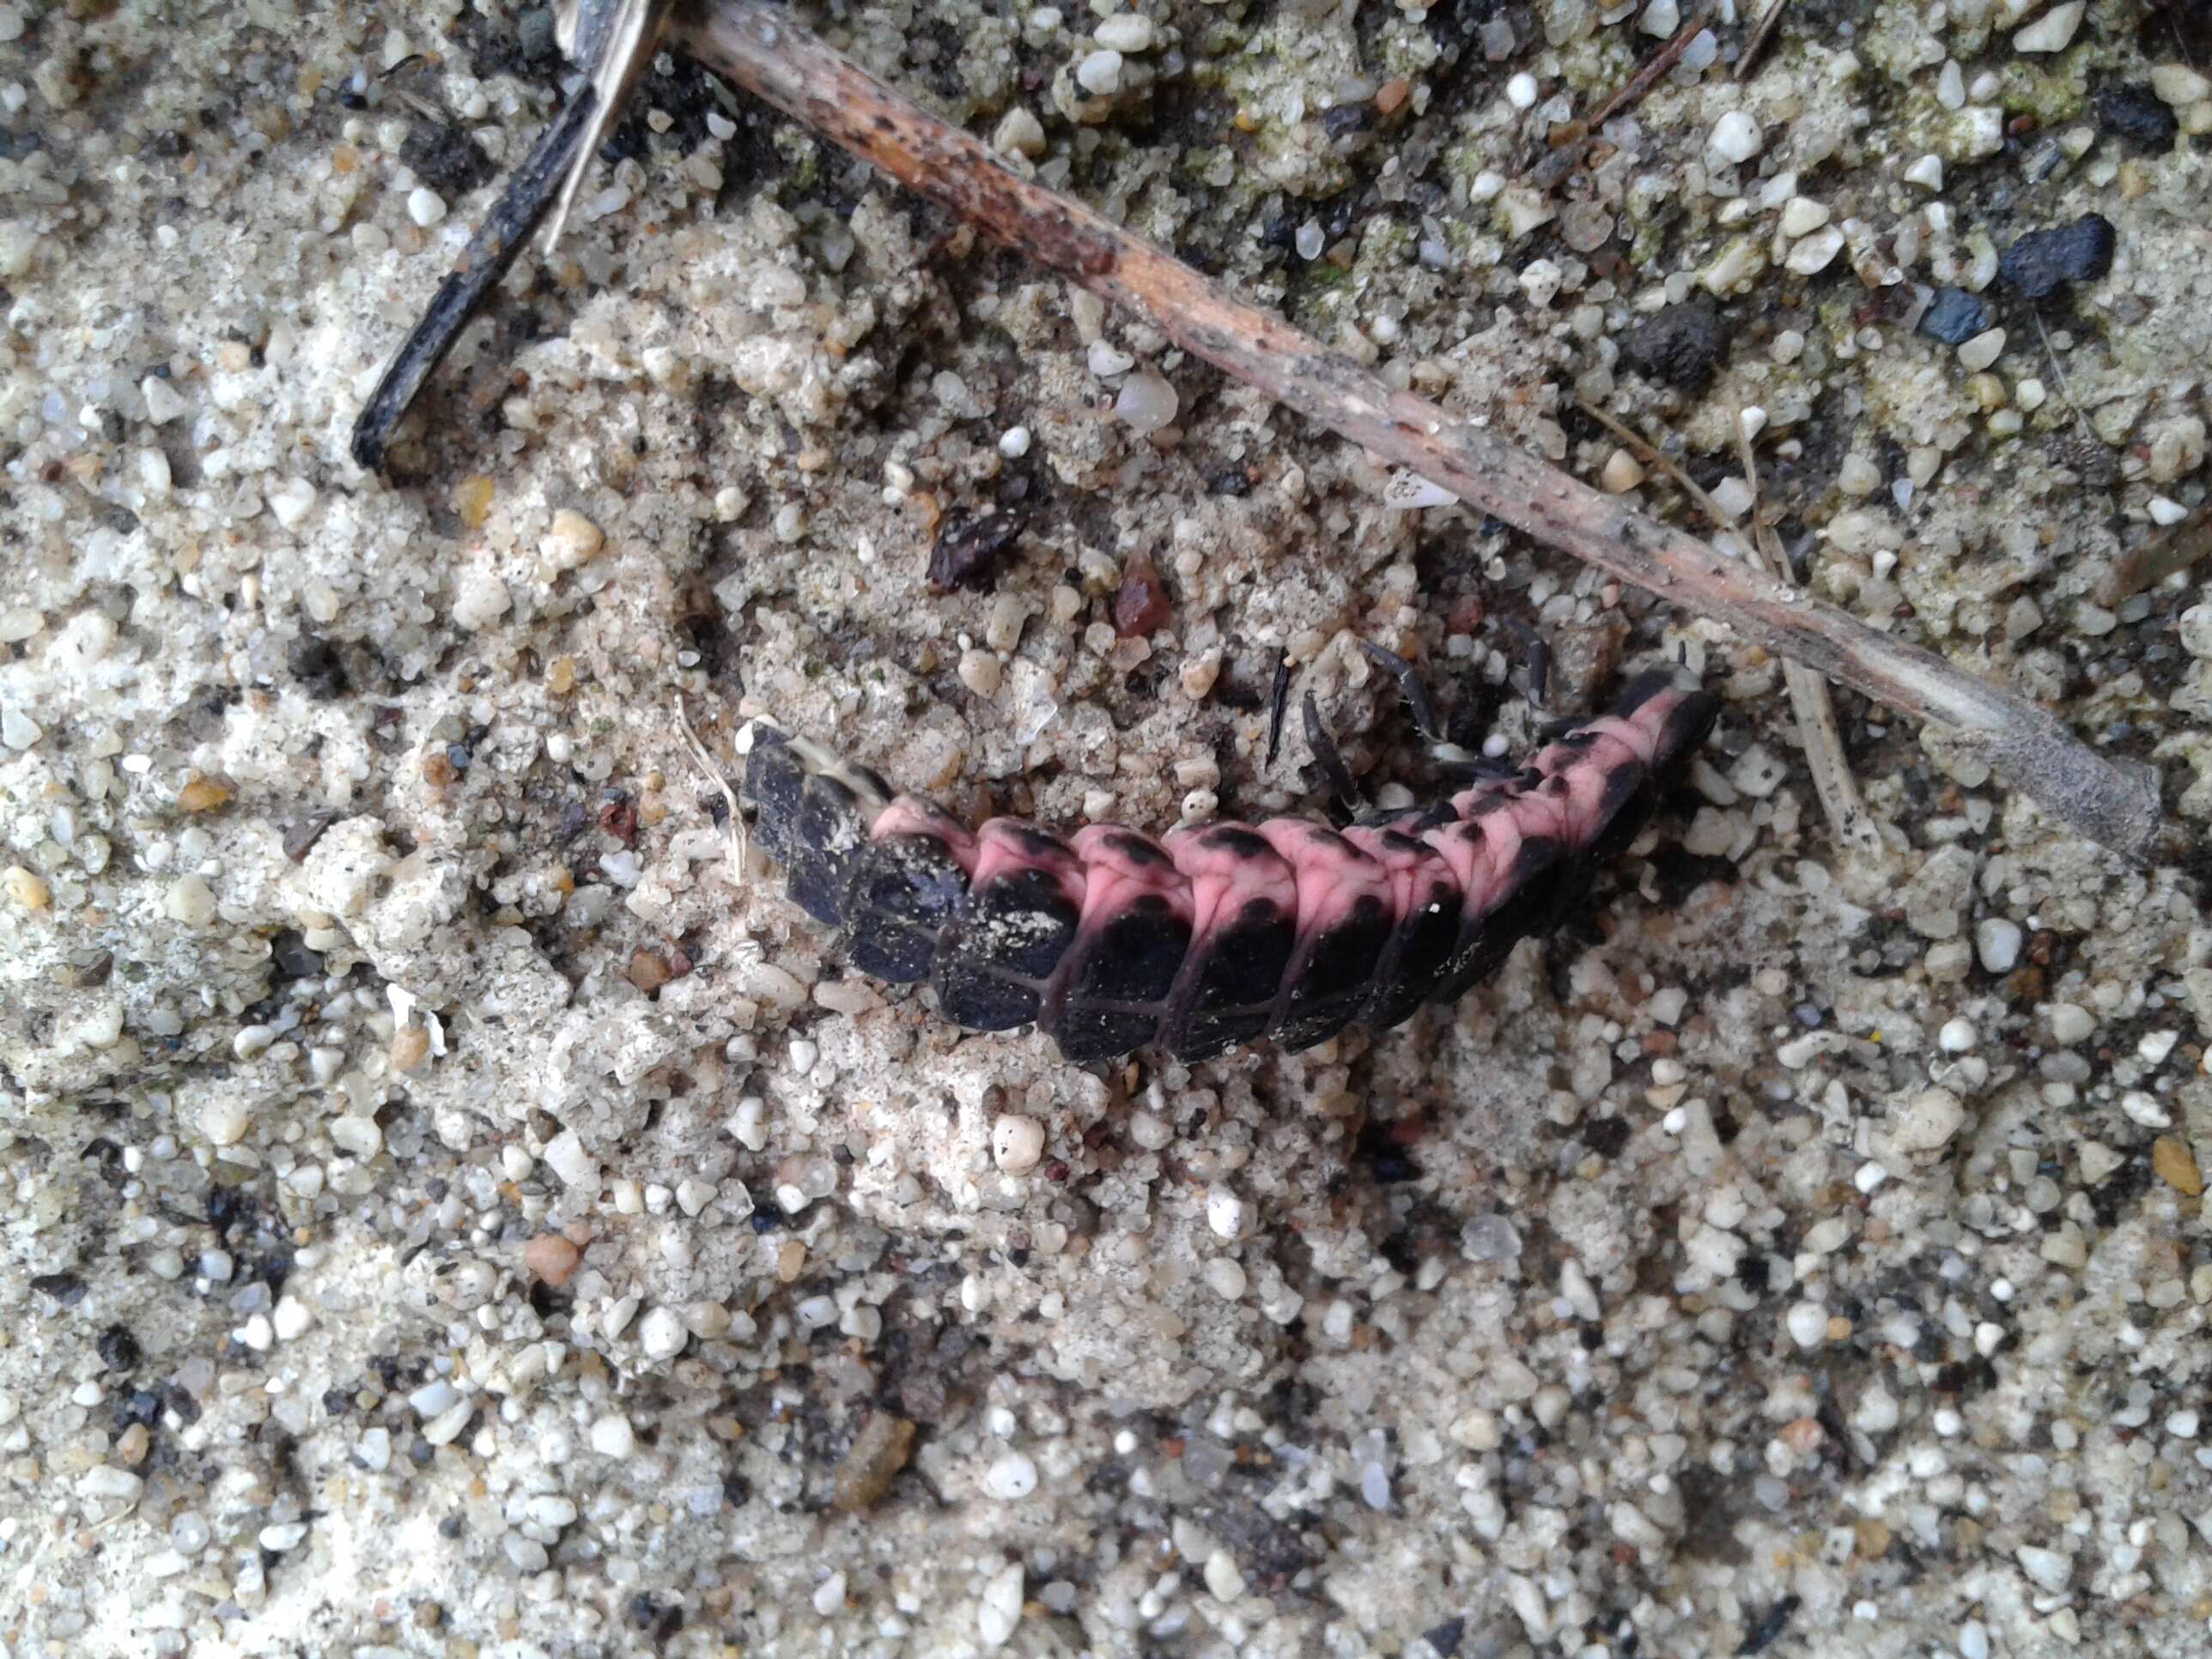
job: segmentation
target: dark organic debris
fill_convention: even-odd
[[[2163,155],[2172,149],[2179,125],[2174,111],[2146,83],[2124,84],[2104,91],[2096,100],[2100,125],[2140,152]]]
[[[1935,298],[1918,324],[1919,331],[1945,344],[1957,347],[1985,331],[1990,324],[1988,306],[1978,297],[1956,287],[1938,288]]]
[[[2069,224],[2021,235],[2000,258],[1999,276],[2010,286],[2029,300],[2044,300],[2069,283],[2096,280],[2110,271],[2118,239],[2113,225],[2100,215],[2090,213]]]
[[[941,592],[959,588],[981,589],[988,586],[999,562],[1017,540],[1022,526],[1018,516],[994,511],[975,518],[946,518],[931,551],[927,574],[932,586]]]
[[[1665,307],[1635,327],[1623,344],[1623,357],[1631,368],[1646,378],[1694,395],[1710,386],[1727,354],[1729,335],[1717,308],[1709,300],[1699,298]]]

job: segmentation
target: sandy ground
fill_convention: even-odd
[[[665,59],[549,267],[520,270],[374,477],[345,459],[359,400],[550,106],[549,20],[493,1],[338,8],[0,3],[0,1654],[612,1654],[2181,1655],[2212,1642],[2212,1458],[2205,1439],[2212,948],[2185,871],[2127,869],[1855,697],[1839,709],[1881,849],[1845,857],[1813,798],[1773,660],[1449,506],[1400,510],[1383,471]],[[1677,6],[1165,3],[1116,15],[957,3],[817,14],[870,67],[1383,371],[1688,524],[1696,510],[1577,410],[1583,398],[1654,438],[1738,514],[1737,421],[1759,428],[1761,507],[1814,590],[2061,708],[2087,740],[2165,765],[2178,822],[2212,813],[2212,606],[2160,537],[2201,500],[2212,326],[2202,5],[1794,4],[1753,76],[1734,13],[1571,167],[1543,167],[1549,128],[1602,100],[1676,26]],[[1141,825],[1324,805],[1296,726],[1270,767],[1265,698],[1283,653],[1384,797],[1435,781],[1362,636],[1421,658],[1465,731],[1525,746],[1644,660],[1686,659],[1728,702],[1688,787],[1562,930],[1457,1008],[1308,1052],[1074,1071],[1036,1036],[962,1036],[913,994],[858,981],[758,865],[740,870],[677,727],[678,697],[721,756],[743,716],[766,713],[963,811]],[[976,589],[930,588],[932,544],[995,509],[1021,532]],[[1114,601],[1150,560],[1172,601],[1164,627],[1121,638]],[[2008,250],[2072,227],[2045,297]],[[1557,656],[1545,708],[1529,707],[1516,625]]]

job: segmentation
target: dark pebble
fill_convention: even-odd
[[[1700,298],[1667,307],[1636,326],[1623,343],[1622,354],[1629,367],[1645,378],[1695,395],[1709,387],[1726,355],[1729,335],[1716,307],[1709,300]]]
[[[400,159],[415,175],[417,182],[439,192],[449,204],[489,179],[497,169],[484,149],[461,128],[436,121],[419,120],[411,123],[401,146]]]
[[[2008,285],[2030,300],[2045,299],[2069,283],[2094,280],[2106,275],[2112,266],[2117,240],[2114,226],[2101,216],[2092,212],[2068,225],[2031,233],[2019,238],[2000,258],[1999,275]]]
[[[65,1272],[33,1276],[29,1282],[31,1290],[52,1299],[63,1309],[72,1307],[83,1300],[87,1293],[87,1285],[76,1275]]]
[[[97,1352],[110,1370],[119,1373],[134,1371],[143,1361],[143,1352],[136,1338],[127,1328],[118,1324],[109,1327],[100,1336],[96,1344]]]
[[[2100,94],[2096,103],[2100,125],[2134,149],[2146,153],[2164,154],[2171,149],[2178,132],[2178,118],[2172,108],[2145,83],[2130,83],[2109,88]]]
[[[1455,1659],[1464,1637],[1466,1624],[1465,1617],[1454,1617],[1435,1626],[1425,1633],[1425,1638],[1439,1659]]]
[[[1936,297],[1918,324],[1918,331],[1949,346],[1957,347],[1985,331],[1990,324],[1988,307],[1977,296],[1960,289],[1947,287],[1936,289]]]
[[[961,587],[977,589],[988,586],[1000,561],[1015,544],[1022,526],[1018,515],[995,513],[975,519],[948,519],[934,542],[926,572],[930,586],[942,592]]]

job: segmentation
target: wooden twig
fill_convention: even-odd
[[[1800,745],[1818,798],[1838,842],[1847,849],[1866,854],[1877,851],[1881,843],[1848,763],[1826,680],[1800,663],[1782,659],[1785,684],[1798,725]],[[1738,409],[1734,419],[1741,461],[1753,498],[1749,518],[1753,543],[1770,574],[1785,582],[1790,578],[1787,557],[1774,531],[1761,514],[1759,473],[1750,434]]]
[[[1759,19],[1738,59],[1735,71],[1736,79],[1747,78],[1754,70],[1767,48],[1789,4],[1789,0],[1769,0],[1768,5]]]
[[[1471,422],[1385,382],[1284,321],[1241,303],[1192,269],[1081,204],[1009,171],[979,141],[884,87],[762,0],[686,0],[672,23],[672,39],[711,68],[932,200],[1108,301],[1141,315],[1181,347],[1387,461],[1408,468],[1481,511],[1674,604],[1726,623],[1745,637],[1915,718],[1950,727],[1954,743],[2085,835],[2135,860],[2148,856],[2160,826],[2160,790],[2154,769],[2100,756],[2075,739],[2059,719],[2014,694],[1960,672],[1932,653],[1892,637],[1685,532],[1636,513]]]

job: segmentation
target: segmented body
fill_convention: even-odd
[[[1150,1046],[1194,1060],[1266,1037],[1292,1051],[1322,1042],[1356,1021],[1379,1030],[1401,1023],[1425,1002],[1452,1002],[1504,962],[1521,939],[1548,931],[1594,866],[1622,851],[1650,816],[1669,775],[1705,737],[1717,708],[1713,696],[1662,672],[1638,679],[1607,714],[1569,731],[1511,776],[1485,777],[1436,805],[1370,813],[1341,831],[1302,818],[1194,825],[1157,840],[1119,825],[1087,825],[1064,841],[1028,823],[996,817],[971,830],[932,803],[902,794],[808,741],[756,724],[741,791],[767,853],[787,869],[790,896],[821,923],[842,929],[850,964],[887,981],[929,981],[942,1016],[973,1030],[1038,1024],[1071,1061],[1095,1064]]]

